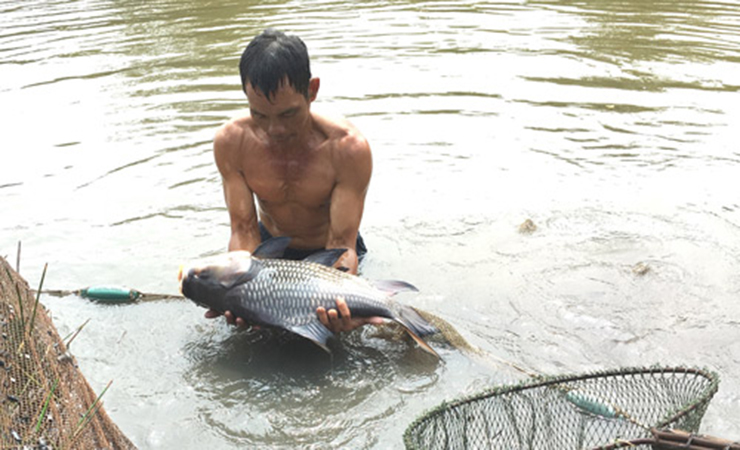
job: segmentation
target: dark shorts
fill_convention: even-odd
[[[323,248],[311,249],[296,249],[288,247],[285,252],[283,258],[293,260],[301,260],[316,252],[323,250]],[[356,243],[356,252],[358,257],[358,261],[362,260],[367,251],[365,244],[363,239],[358,231]],[[262,243],[263,242],[273,237],[260,220],[259,225]]]

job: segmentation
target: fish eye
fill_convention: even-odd
[[[191,275],[194,275],[198,277],[196,278],[203,279],[208,279],[212,277],[212,272],[209,268],[205,268],[201,270],[196,272],[195,270],[191,270]]]

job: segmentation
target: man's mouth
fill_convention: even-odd
[[[288,141],[292,139],[293,135],[291,134],[272,134],[274,135],[269,135],[269,139],[277,143],[283,143]]]

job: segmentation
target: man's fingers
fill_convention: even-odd
[[[349,309],[344,298],[338,296],[336,302],[338,313],[341,318],[342,326],[343,331],[348,331],[352,329],[352,325],[351,314]]]
[[[317,308],[317,314],[320,321],[325,327],[329,327],[330,325],[329,319],[325,308],[321,306]]]
[[[206,318],[210,319],[218,317],[222,315],[222,314],[217,311],[209,309],[209,310],[206,311],[205,316]]]
[[[334,324],[338,323],[338,314],[337,310],[333,309],[330,309],[327,313],[327,314],[329,318],[329,322],[334,325]]]
[[[319,319],[322,324],[334,333],[338,333],[342,332],[351,331],[366,324],[379,324],[383,322],[383,319],[379,317],[363,318],[353,319],[349,308],[344,298],[338,297],[336,300],[336,308],[327,309],[323,307],[318,307],[316,311]]]
[[[331,331],[331,332],[336,333],[343,331],[342,326],[342,322],[338,315],[337,311],[335,309],[331,309],[327,311],[324,307],[317,307],[317,315],[321,323]]]
[[[371,317],[366,319],[366,323],[369,324],[375,325],[379,325],[384,323],[384,319],[381,317]]]
[[[224,315],[228,324],[237,326],[239,328],[247,328],[248,324],[244,319],[240,317],[236,317],[231,311],[225,311]],[[260,327],[255,326],[254,329],[258,329]]]
[[[232,314],[230,311],[226,311],[224,314],[224,315],[228,324],[234,324],[234,319]]]
[[[234,315],[231,311],[227,311],[222,314],[217,311],[209,309],[205,312],[205,317],[211,319],[218,317],[222,315],[224,316],[228,324],[236,326],[240,328],[246,328],[248,325],[246,321],[243,318],[234,316]],[[253,326],[254,329],[259,329],[259,326]]]
[[[330,309],[327,313],[329,320],[330,324],[328,328],[334,333],[339,333],[345,331],[342,320],[339,316],[339,314],[336,309]]]

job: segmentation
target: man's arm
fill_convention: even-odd
[[[337,174],[337,182],[332,192],[330,207],[330,228],[326,248],[346,248],[347,250],[335,266],[348,268],[349,273],[357,274],[358,266],[358,257],[356,251],[356,241],[364,207],[364,203],[372,172],[372,158],[368,142],[358,134],[346,137],[341,147],[335,150],[334,161]],[[377,324],[383,321],[379,318],[353,319],[344,299],[340,298],[337,301],[337,309],[325,310],[322,306],[316,310],[321,322],[333,332],[349,331],[369,323]]]
[[[346,248],[347,252],[337,262],[336,267],[346,267],[350,273],[356,274],[358,267],[358,259],[356,251],[356,241],[363,212],[365,199],[372,172],[372,160],[370,148],[366,140],[360,136],[348,136],[342,141],[343,147],[335,150],[334,163],[337,176],[336,184],[332,192],[330,204],[330,225],[326,248]]]
[[[228,247],[229,251],[240,250],[253,251],[259,244],[261,240],[253,194],[244,177],[242,169],[243,149],[241,148],[243,132],[239,127],[230,123],[221,128],[217,133],[214,142],[214,156],[216,164],[221,175],[226,205],[229,213],[231,233]]]
[[[259,244],[261,240],[258,224],[253,194],[247,183],[242,171],[241,161],[244,156],[242,146],[243,130],[229,122],[219,130],[214,139],[214,158],[222,179],[225,200],[230,218],[231,235],[228,246],[228,251],[242,250],[253,251]],[[230,311],[226,311],[224,314],[228,323],[243,326],[247,325],[243,319],[234,317]],[[219,312],[212,310],[208,310],[205,315],[208,319],[220,316]]]

